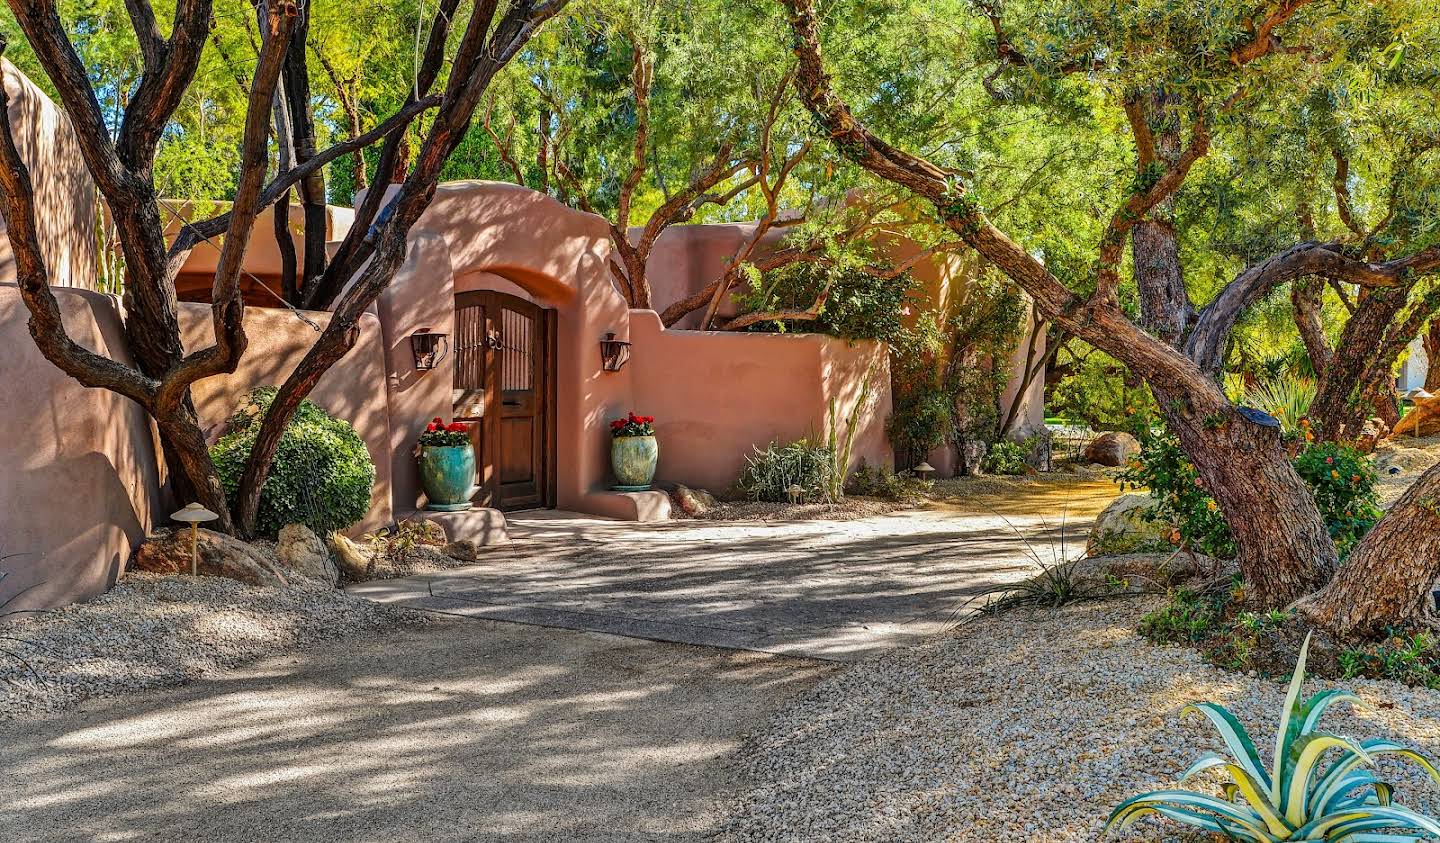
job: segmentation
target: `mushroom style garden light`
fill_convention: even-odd
[[[207,509],[199,503],[191,503],[181,510],[172,514],[171,519],[190,524],[191,538],[192,564],[191,575],[198,575],[198,529],[200,523],[209,522],[220,518],[218,514]]]

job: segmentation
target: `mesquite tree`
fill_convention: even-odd
[[[178,0],[167,36],[148,0],[128,0],[126,6],[143,59],[143,72],[127,100],[114,134],[53,0],[9,0],[17,23],[57,92],[78,137],[84,162],[111,212],[124,259],[124,330],[133,366],[95,353],[72,340],[65,331],[36,236],[37,204],[32,182],[8,129],[7,104],[0,100],[0,203],[16,258],[19,285],[35,341],[46,358],[86,386],[110,389],[135,401],[155,419],[169,474],[179,493],[222,513],[221,529],[252,533],[260,494],[284,428],[319,378],[357,342],[361,316],[391,280],[404,258],[408,231],[431,201],[442,164],[458,145],[489,82],[567,0],[512,0],[501,9],[497,0],[439,0],[405,105],[373,130],[321,152],[314,152],[302,37],[309,3],[271,0],[256,4],[259,42],[254,72],[248,82],[242,148],[230,211],[188,226],[168,245],[155,182],[156,153],[162,135],[193,82],[212,26],[214,0]],[[304,303],[333,310],[329,324],[282,386],[262,424],[241,484],[233,521],[190,396],[191,384],[234,371],[246,346],[240,285],[241,263],[258,214],[301,184],[307,208],[318,200],[314,178],[328,162],[382,140],[381,172],[395,170],[403,131],[428,110],[434,112],[415,161],[395,193],[369,191],[346,238],[322,268],[323,249],[307,249]],[[225,237],[210,297],[215,344],[186,353],[181,344],[174,279],[188,254],[199,242],[218,236]],[[287,128],[290,159],[267,184],[271,116]],[[451,47],[452,25],[464,25]]]
[[[1111,101],[1131,129],[1136,177],[1107,219],[1093,256],[1089,289],[1067,284],[1044,262],[994,224],[971,187],[975,173],[945,168],[888,142],[862,123],[836,92],[821,55],[819,23],[812,0],[786,0],[802,96],[830,140],[853,163],[928,200],[946,226],[1029,293],[1041,313],[1067,332],[1120,360],[1155,391],[1168,420],[1234,531],[1251,598],[1258,605],[1285,606],[1324,586],[1326,590],[1304,604],[1311,617],[1343,633],[1364,629],[1380,619],[1411,620],[1423,607],[1421,581],[1440,573],[1440,517],[1434,513],[1440,470],[1428,472],[1353,552],[1342,573],[1332,581],[1337,554],[1312,500],[1287,459],[1277,430],[1256,421],[1232,404],[1217,381],[1227,338],[1237,319],[1255,301],[1280,286],[1313,275],[1382,290],[1440,268],[1440,247],[1399,254],[1384,261],[1368,260],[1333,242],[1298,242],[1240,270],[1208,303],[1197,309],[1185,288],[1181,255],[1165,206],[1173,201],[1193,167],[1210,152],[1216,127],[1236,121],[1235,110],[1272,81],[1276,68],[1267,63],[1321,54],[1334,45],[1287,45],[1281,34],[1307,0],[1287,0],[1260,9],[1236,8],[1228,21],[1167,21],[1169,28],[1147,16],[1147,9],[1137,9],[1138,25],[1152,28],[1128,42],[1097,43],[1101,38],[1093,27],[1080,39],[1081,54],[1054,60],[1055,52],[1045,54],[1053,72],[1066,78],[1067,86],[1094,81],[1099,95],[1112,71],[1119,75]],[[1039,61],[1014,44],[993,4],[980,5],[993,28],[989,43],[1002,62],[982,83],[988,88],[1001,89],[1007,68],[1033,69]],[[1167,49],[1187,60],[1191,79],[1199,83],[1181,94],[1152,74]],[[1126,246],[1129,243],[1141,310],[1140,323],[1129,317],[1118,300]],[[1393,566],[1398,537],[1407,536],[1421,551],[1416,565]],[[1404,575],[1369,577],[1388,557],[1392,567],[1405,567]],[[1347,599],[1367,607],[1341,612]],[[1387,596],[1366,593],[1367,585]]]

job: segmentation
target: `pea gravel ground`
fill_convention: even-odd
[[[1186,703],[1207,698],[1231,707],[1263,747],[1269,744],[1285,688],[1275,682],[1219,671],[1188,649],[1154,647],[1133,633],[1145,599],[1084,604],[1056,611],[1014,612],[849,667],[796,698],[747,741],[738,758],[744,785],[722,839],[734,841],[1091,841],[1097,839],[1113,805],[1138,792],[1166,786],[1203,751],[1224,749],[1200,717],[1179,717]],[[1326,722],[1329,729],[1355,737],[1398,736],[1434,756],[1440,755],[1440,693],[1375,680],[1346,683],[1368,703],[1365,711],[1336,710]],[[1399,803],[1430,812],[1440,810],[1440,794],[1419,769],[1383,761]],[[1173,826],[1147,820],[1132,833],[1131,840],[1191,840]],[[1307,694],[1325,684],[1311,681]]]
[[[279,589],[252,587],[225,578],[198,578],[130,573],[108,594],[56,611],[10,616],[0,630],[0,720],[36,713],[63,711],[87,699],[115,696],[142,689],[168,686],[217,675],[226,669],[268,655],[368,630],[426,623],[427,614],[375,604],[317,584],[301,584]]]

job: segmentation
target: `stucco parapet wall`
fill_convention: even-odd
[[[839,418],[845,418],[859,400],[867,377],[871,385],[865,407],[860,414],[850,462],[890,468],[894,456],[883,429],[890,410],[888,348],[882,343],[867,341],[852,342],[820,334],[768,334],[666,329],[654,311],[631,310],[629,335],[635,402],[646,415],[655,415],[662,452],[656,482],[667,486],[679,483],[723,492],[735,482],[754,448],[801,439],[822,440],[829,428],[831,401]]]

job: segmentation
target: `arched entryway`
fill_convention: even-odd
[[[513,295],[491,290],[481,290],[456,294],[453,418],[469,424],[477,458],[478,486],[474,503],[507,511],[555,506],[555,322],[556,312]]]

